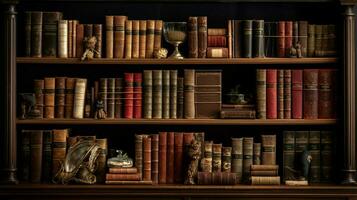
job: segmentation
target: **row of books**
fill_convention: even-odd
[[[332,69],[278,69],[257,69],[256,74],[256,90],[257,94],[256,99],[257,118],[264,119],[266,118],[271,119],[323,119],[336,118],[336,70]]]

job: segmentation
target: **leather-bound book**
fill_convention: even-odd
[[[167,183],[166,182],[167,172],[167,132],[159,132],[159,178],[158,183],[163,184]]]
[[[242,22],[243,36],[243,57],[247,58],[251,58],[252,56],[252,40],[253,24],[252,20],[245,20]]]
[[[228,20],[227,27],[227,35],[228,51],[228,57],[231,58],[233,57],[232,48],[233,44],[232,46],[232,24],[233,20]]]
[[[253,20],[253,57],[265,57],[264,50],[264,20]]]
[[[83,42],[84,36],[84,25],[82,24],[77,24],[76,29],[76,57],[82,57],[82,56],[84,52],[84,46]]]
[[[65,95],[66,77],[56,77],[55,82],[55,118],[64,118],[65,110]]]
[[[65,97],[65,118],[71,118],[73,114],[74,93],[75,81],[77,79],[73,78],[66,78],[66,82]]]
[[[300,21],[298,22],[299,30],[299,36],[298,40],[300,41],[301,45],[302,56],[305,57],[307,57],[308,41],[308,26],[309,26],[307,21]]]
[[[201,154],[199,158],[200,161],[203,157],[204,147],[205,133],[203,132],[194,132],[194,139],[199,142],[200,142],[201,146]]]
[[[123,79],[121,78],[115,78],[115,96],[114,94],[115,101],[115,105],[114,118],[121,118],[122,116],[122,105],[123,105],[122,101],[123,83]]]
[[[93,35],[96,37],[97,41],[96,46],[95,44],[95,49],[96,51],[94,55],[95,58],[101,58],[102,56],[102,24],[94,24],[93,27]]]
[[[254,140],[253,142],[253,137],[244,137],[243,140],[243,180],[246,182],[250,175],[251,166],[253,163],[253,146]]]
[[[313,24],[309,24],[308,27],[308,33],[307,31],[308,35],[307,48],[307,56],[309,57],[313,57],[315,52],[315,26],[317,26]]]
[[[207,50],[207,58],[228,58],[228,48],[216,47],[208,47]]]
[[[79,78],[77,79],[76,80],[74,94],[73,113],[73,118],[79,119],[83,118],[84,114],[84,110],[85,98],[87,83],[87,79],[81,79]]]
[[[251,171],[277,171],[279,169],[279,165],[272,165],[266,164],[268,165],[261,164],[263,165],[251,165]]]
[[[124,73],[124,112],[124,118],[129,118],[129,119],[133,118],[133,114],[134,98],[133,100],[134,94],[134,74],[132,73]]]
[[[203,149],[204,149],[202,153],[203,153],[202,159],[200,165],[201,163],[201,171],[206,172],[212,172],[212,158],[213,154],[212,149],[213,141],[205,141],[203,144]]]
[[[242,179],[243,167],[243,138],[232,138],[232,162],[231,171],[237,175],[237,183],[240,183]]]
[[[231,172],[231,159],[232,147],[222,147],[222,172]]]
[[[153,70],[153,92],[152,97],[153,95],[152,104],[152,118],[157,119],[161,119],[162,117],[162,70]]]
[[[235,58],[244,57],[244,31],[243,27],[244,21],[242,20],[233,20],[233,41],[233,46],[234,56]]]
[[[326,24],[322,25],[322,30],[321,47],[321,51],[319,52],[316,51],[315,54],[318,56],[322,57],[326,57],[328,52],[327,53],[328,49],[327,50],[328,46],[328,26],[329,25]]]
[[[64,161],[66,154],[66,143],[68,136],[68,129],[55,129],[51,132],[53,132],[52,151],[52,175],[54,176],[59,171],[61,167],[61,163]]]
[[[292,101],[292,118],[295,119],[302,119],[302,115],[303,105],[302,101],[303,99],[303,91],[302,93],[303,87],[303,71],[299,69],[296,69],[291,71],[292,77]]]
[[[185,69],[184,72],[184,118],[188,119],[192,119],[195,118],[195,101],[194,103],[195,98],[194,97],[195,93],[194,86],[195,88],[194,82],[195,84],[195,70],[193,69]]]
[[[72,44],[73,40],[72,41],[73,37],[73,20],[68,20],[68,32],[67,39],[68,41],[67,45],[68,43],[67,49],[68,47],[68,58],[72,58],[73,56],[72,49],[73,51],[73,42]]]
[[[334,105],[333,107],[334,92],[332,91],[333,85],[333,74],[334,76],[333,70],[329,69],[320,69],[318,73],[318,118],[323,119],[330,119],[334,117]]]
[[[212,172],[221,172],[222,168],[222,144],[212,144]]]
[[[304,112],[303,113],[304,119],[317,119],[318,117],[318,70],[316,69],[304,69],[303,76],[304,93],[303,98],[303,108]]]
[[[123,185],[152,185],[153,183],[153,181],[149,180],[151,181],[146,181],[140,180],[142,181],[105,181],[105,184]]]
[[[96,139],[95,142],[99,145],[100,149],[101,147],[99,155],[97,159],[97,163],[96,177],[97,183],[105,183],[106,165],[107,158],[108,146],[107,142],[108,143],[106,138],[102,138],[104,139]]]
[[[27,181],[29,181],[30,177],[30,167],[31,157],[30,144],[31,132],[34,130],[23,130],[25,129],[21,130],[21,169],[21,173],[20,180]]]
[[[140,20],[139,23],[139,58],[145,58],[146,56],[146,36],[147,24],[146,20]]]
[[[147,20],[146,29],[146,48],[145,57],[147,58],[151,58],[153,57],[154,45],[155,39],[154,41],[155,35],[155,20]]]
[[[280,176],[252,176],[251,179],[251,184],[254,185],[280,185]]]
[[[132,58],[139,58],[139,46],[140,42],[139,33],[140,25],[139,20],[133,20],[132,23]]]
[[[227,39],[225,35],[208,35],[207,42],[207,46],[210,47],[226,47],[227,45]]]
[[[278,176],[278,174],[279,176],[278,171],[272,171],[266,170],[268,171],[251,171],[251,175],[254,176]]]
[[[114,26],[114,16],[107,16],[105,17],[106,21],[106,58],[113,58],[113,54],[114,36],[114,30],[113,32]]]
[[[177,70],[170,70],[170,110],[170,118],[172,119],[176,119],[177,117],[177,78],[178,80],[177,76],[178,72]]]
[[[162,118],[165,119],[169,119],[170,117],[170,70],[163,70],[162,73]]]
[[[124,58],[125,37],[125,21],[127,20],[127,16],[114,16],[114,56],[112,57],[117,58]]]
[[[315,48],[314,55],[317,57],[321,57],[322,55],[322,33],[323,35],[322,29],[322,25],[315,25]]]
[[[146,135],[142,135],[136,134],[135,137],[135,165],[138,169],[138,174],[140,174],[140,179],[141,179],[143,172],[143,138],[148,136]]]
[[[108,109],[108,102],[107,104],[108,100],[107,98],[108,94],[108,78],[100,78],[99,81],[99,89],[98,93],[99,97],[103,102],[104,106],[104,109],[107,113]]]
[[[142,118],[142,73],[134,73],[134,78],[133,99],[134,103],[133,112],[133,118]]]
[[[130,59],[132,56],[132,20],[129,20],[125,21],[125,52],[124,56],[126,59]]]
[[[295,132],[293,131],[284,131],[283,134],[283,180],[290,180],[294,175],[292,171],[288,168],[294,168],[295,160],[294,162],[295,156]]]
[[[194,135],[195,134],[186,132],[184,133],[183,134],[183,164],[184,176],[185,176],[187,172],[186,171],[188,168],[190,161],[190,159],[188,155],[189,150],[191,143],[194,139]]]
[[[56,57],[57,55],[57,26],[58,22],[61,18],[62,14],[59,12],[43,12],[43,23],[42,32],[43,30],[42,37],[42,53],[43,57]]]
[[[286,21],[285,24],[285,56],[288,57],[290,53],[290,50],[293,44],[292,45],[293,33],[293,22],[291,21]]]
[[[182,183],[183,179],[183,173],[182,175],[183,169],[183,134],[178,132],[175,132],[174,135],[174,182],[177,183]]]
[[[44,80],[37,79],[35,80],[34,81],[34,92],[36,101],[35,108],[35,109],[39,110],[40,114],[40,117],[43,118],[43,114],[44,108],[43,110],[44,104]]]
[[[260,165],[261,163],[261,143],[253,143],[253,164],[256,165]]]
[[[295,154],[294,165],[297,170],[302,170],[302,167],[300,163],[301,161],[302,154],[305,149],[308,150],[309,136],[309,132],[307,131],[295,131]]]
[[[235,179],[237,178],[235,173],[225,172],[216,172],[212,173],[208,172],[198,172],[197,184],[200,185],[232,185],[236,184],[237,180]]]
[[[30,159],[31,157],[30,166],[30,182],[35,183],[40,183],[41,181],[42,167],[43,141],[43,131],[41,130],[32,130],[30,134]]]
[[[139,173],[133,174],[111,174],[107,173],[106,176],[106,181],[140,181],[141,179],[141,175]]]
[[[162,35],[163,21],[161,20],[155,20],[154,38],[154,44],[153,48],[155,50],[153,51],[158,50],[161,48]]]
[[[277,48],[277,56],[280,57],[285,57],[285,34],[286,36],[285,29],[285,21],[279,21],[278,24],[278,31]]]
[[[144,70],[143,73],[143,87],[144,91],[143,98],[144,103],[143,104],[143,117],[146,119],[151,119],[152,117],[152,113],[153,101],[152,96],[153,98],[153,79],[152,70]]]
[[[291,119],[291,71],[289,68],[288,70],[284,70],[284,119]]]
[[[44,103],[45,107],[44,112],[44,118],[54,118],[55,106],[55,78],[44,78]]]
[[[320,131],[310,131],[309,134],[309,149],[308,149],[311,155],[314,159],[311,161],[310,168],[310,182],[315,183],[320,182],[320,172],[321,174],[320,167],[320,152],[321,154],[320,147]]]
[[[255,119],[256,117],[256,111],[254,110],[221,110],[220,113],[220,118],[223,119]]]
[[[278,69],[277,72],[277,118],[280,119],[284,119],[284,70],[282,69]]]
[[[261,142],[262,140],[262,165],[276,165],[276,135],[261,135],[262,139]]]
[[[93,24],[84,24],[84,37],[87,37],[88,38],[93,36]]]
[[[336,47],[336,25],[332,24],[329,24],[327,28],[328,35],[327,42],[327,47],[326,53],[325,51],[326,56],[336,56],[337,52]]]
[[[299,40],[299,25],[298,21],[293,21],[293,25],[292,34],[293,38],[292,36],[292,45],[295,47],[297,44]]]
[[[58,25],[58,40],[57,38],[58,44],[58,57],[61,58],[67,58],[68,56],[68,20],[59,20]]]
[[[174,179],[175,163],[174,158],[175,160],[175,155],[174,151],[175,147],[174,145],[175,133],[173,132],[168,132],[167,135],[167,168],[166,183],[171,184],[169,183],[174,183]]]
[[[188,57],[191,58],[197,58],[198,56],[198,18],[192,16],[188,18],[187,28],[188,38]]]
[[[184,115],[184,78],[182,77],[178,77],[177,82],[177,118],[182,119]]]
[[[332,131],[321,131],[320,135],[321,141],[321,148],[320,146],[321,154],[321,162],[320,160],[321,168],[321,182],[330,182],[332,181],[333,169],[333,135]]]
[[[207,16],[199,16],[197,19],[198,37],[198,58],[204,58],[206,57],[207,45]]]
[[[277,70],[275,69],[267,69],[266,72],[266,108],[267,112],[266,117],[269,119],[276,119],[277,117]]]
[[[144,137],[143,140],[143,176],[142,180],[147,181],[151,180],[152,179],[151,176],[151,148],[152,144],[151,139],[150,137]]]
[[[278,36],[279,38],[277,31],[278,27],[278,22],[274,22],[270,21],[264,23],[264,40],[265,42],[264,47],[265,51],[264,53],[266,57],[277,57],[277,42]]]
[[[42,57],[42,29],[43,23],[42,25],[43,19],[43,13],[41,12],[31,12],[31,56],[34,57]]]
[[[154,134],[152,135],[151,136],[151,142],[152,140],[151,148],[152,146],[151,153],[151,178],[154,184],[156,184],[158,183],[159,171],[159,134]]]
[[[79,22],[78,20],[73,20],[72,29],[72,57],[80,57],[78,56],[77,55],[77,51],[76,53],[77,45],[76,47],[77,43],[76,45],[77,38],[76,40],[77,34],[77,26]]]
[[[260,119],[265,119],[266,117],[266,110],[267,112],[266,105],[266,69],[257,69],[256,72],[256,91],[257,95],[256,99],[257,105],[257,118]]]
[[[116,167],[114,168],[109,168],[108,171],[110,174],[133,174],[138,173],[138,169],[135,167]]]
[[[115,78],[107,78],[107,111],[106,109],[107,114],[107,118],[112,119],[114,118],[115,112]]]
[[[31,55],[31,18],[32,12],[27,11],[23,14],[25,15],[24,22],[25,28],[24,26],[25,36],[25,55],[26,57],[30,57]]]

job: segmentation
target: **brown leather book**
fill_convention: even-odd
[[[138,173],[140,174],[140,179],[141,179],[143,172],[143,138],[148,136],[146,135],[142,135],[136,134],[135,137],[135,165],[138,169]]]
[[[212,149],[213,141],[205,141],[203,145],[204,149],[202,153],[203,154],[202,157],[203,157],[200,164],[201,170],[201,171],[206,172],[212,172],[212,153],[213,155]]]
[[[142,118],[142,73],[134,73],[134,82],[133,97],[134,101],[133,99],[133,118]]]
[[[123,109],[122,95],[123,89],[123,79],[121,78],[115,78],[115,107],[114,118],[120,118],[122,117]]]
[[[42,57],[42,31],[43,13],[41,12],[31,12],[31,56],[34,57]]]
[[[303,111],[304,119],[317,119],[318,117],[318,70],[316,69],[304,69],[303,74]]]
[[[250,169],[252,170],[250,171],[278,171],[279,167],[279,165],[267,165],[261,164],[263,165],[251,165]]]
[[[146,48],[145,57],[148,58],[152,58],[153,56],[154,47],[155,27],[155,20],[147,20],[146,33]]]
[[[52,175],[54,176],[59,171],[61,167],[61,163],[64,161],[66,154],[66,143],[68,136],[68,129],[54,129],[53,132],[52,151]]]
[[[79,119],[83,118],[84,114],[85,95],[86,93],[87,79],[82,79],[78,78],[76,80],[74,92],[74,96],[73,111],[73,118]]]
[[[233,42],[232,38],[233,32],[232,26],[233,20],[228,20],[227,30],[227,34],[228,50],[228,56],[229,58],[233,58]]]
[[[279,21],[278,24],[278,31],[277,48],[277,56],[280,57],[285,57],[285,34],[286,36],[285,31],[285,21]]]
[[[154,51],[157,50],[159,50],[161,47],[162,39],[162,35],[163,21],[161,20],[155,20],[154,38]]]
[[[264,20],[253,20],[253,43],[252,47],[253,51],[253,57],[261,57],[259,58],[265,57],[264,50]]]
[[[45,107],[44,112],[44,118],[54,118],[55,104],[55,78],[44,78],[44,103]]]
[[[112,57],[117,58],[124,58],[124,54],[125,38],[125,21],[127,20],[127,16],[114,16],[114,56]]]
[[[66,77],[56,77],[55,82],[55,118],[64,118],[65,110],[65,91],[66,81]]]
[[[77,38],[76,40],[77,34],[77,24],[80,22],[77,20],[73,20],[72,29],[72,57],[77,57],[77,49],[76,51],[77,47],[76,44]]]
[[[208,47],[207,50],[207,58],[228,58],[229,54],[228,56],[228,48],[218,47]]]
[[[333,74],[334,76],[333,70],[329,69],[319,69],[318,76],[318,118],[321,119],[330,119],[334,117],[334,107],[333,105],[334,91],[332,91],[333,85]]]
[[[321,176],[321,151],[321,147],[320,149],[321,144],[321,140],[320,131],[309,131],[308,148],[309,154],[310,152],[311,157],[316,158],[310,162],[310,167],[309,176],[310,174],[309,181],[312,183],[316,183],[320,182]]]
[[[260,119],[266,119],[266,69],[257,69],[256,72],[256,87],[257,95],[256,100],[257,108],[256,106],[257,114],[257,118]]]
[[[132,22],[131,20],[127,20],[126,22],[125,20],[125,53],[124,57],[127,59],[131,59],[132,55]]]
[[[237,183],[240,183],[242,178],[243,168],[243,138],[232,138],[232,156],[231,171],[237,174]]]
[[[297,44],[299,40],[298,41],[299,37],[299,25],[298,21],[293,21],[292,38],[292,45],[295,47]]]
[[[262,145],[261,143],[262,149],[262,164],[265,165],[275,165],[276,163],[276,135],[261,135],[262,139]]]
[[[106,176],[106,181],[140,181],[141,179],[140,175],[139,173],[133,174],[113,174],[107,173]]]
[[[236,175],[235,173],[225,172],[212,172],[214,173],[206,172],[198,172],[198,176],[197,183],[199,185],[232,185],[236,184]]]
[[[162,70],[153,70],[152,75],[153,80],[152,105],[152,118],[157,119],[161,119],[162,117],[162,79]]]
[[[43,23],[42,32],[43,30],[42,37],[42,51],[43,57],[56,57],[57,55],[57,27],[58,22],[62,17],[62,13],[58,12],[43,12]]]
[[[286,21],[285,24],[285,56],[288,57],[290,53],[290,48],[292,47],[293,43],[292,44],[293,40],[292,41],[293,37],[293,22],[291,21]]]
[[[147,119],[151,119],[152,117],[152,106],[153,100],[152,102],[153,90],[153,77],[152,70],[144,70],[143,73],[143,85],[144,89],[143,98],[143,117]]]
[[[147,181],[151,180],[151,144],[152,146],[151,138],[149,137],[144,137],[143,140],[143,178],[141,178],[145,181]]]
[[[195,117],[195,97],[194,99],[195,92],[195,88],[194,90],[195,84],[194,86],[195,80],[195,70],[193,69],[185,69],[184,72],[184,118],[189,119],[194,119]]]
[[[221,172],[222,160],[222,144],[213,144],[212,147],[212,172]]]
[[[174,141],[175,135],[174,137],[174,132],[168,132],[167,135],[167,168],[166,183],[171,184],[169,183],[174,183],[174,173],[175,167],[174,169],[175,164],[174,160],[175,156],[174,151]]]
[[[254,185],[280,185],[280,176],[252,176],[251,179],[251,184]]]
[[[256,165],[260,165],[261,163],[261,143],[253,143],[253,164]]]
[[[151,134],[152,143],[151,148],[152,146],[151,153],[152,153],[151,158],[151,178],[154,184],[156,184],[158,183],[159,171],[159,135],[157,134],[153,134],[152,136]]]
[[[184,118],[184,78],[182,77],[178,77],[177,82],[177,118],[181,119]]]
[[[135,167],[120,167],[118,168],[109,168],[108,172],[111,174],[117,174],[115,173],[122,174],[133,174],[138,173],[138,169]]]
[[[300,21],[298,22],[299,30],[299,36],[298,40],[300,41],[301,45],[302,56],[305,57],[307,57],[308,41],[308,22],[306,21]]]
[[[25,15],[24,20],[25,42],[25,55],[26,57],[30,57],[31,55],[31,18],[32,12],[26,11],[25,10],[24,15]],[[56,33],[57,35],[57,32]]]
[[[291,103],[292,102],[291,95],[292,97],[291,92],[292,94],[291,86],[292,74],[290,69],[286,69],[288,70],[284,70],[284,119],[291,119],[292,114],[291,112],[292,110]]]
[[[95,44],[95,49],[96,51],[94,55],[95,58],[101,58],[102,56],[102,24],[94,24],[93,27],[93,35],[96,37],[97,41],[96,46]]]
[[[106,109],[107,114],[107,118],[112,119],[114,118],[115,112],[115,78],[107,78],[107,99],[106,97],[107,103],[107,111]]]
[[[198,18],[196,17],[192,17],[192,16],[188,18],[187,28],[188,40],[188,57],[191,58],[197,58],[198,56]]]
[[[139,58],[145,58],[146,56],[146,36],[147,24],[146,20],[140,20],[139,23]]]
[[[201,16],[197,18],[198,28],[198,58],[204,58],[206,57],[207,47],[207,16]]]
[[[208,34],[208,36],[226,36],[228,33],[226,28],[208,28],[207,32]]]
[[[40,117],[43,118],[44,110],[44,80],[41,80],[37,79],[35,80],[34,81],[34,90],[36,102],[35,107],[35,109],[39,110],[40,114]]]
[[[58,57],[61,58],[67,58],[68,56],[68,20],[59,20],[58,27],[58,40],[57,38],[58,44]]]
[[[88,38],[93,36],[93,24],[84,24],[84,37],[87,37]]]
[[[232,147],[222,147],[222,172],[231,172],[231,161]]]
[[[113,58],[113,50],[114,40],[113,42],[114,37],[114,33],[113,29],[114,25],[114,16],[106,16],[106,58]]]
[[[308,34],[307,51],[307,56],[309,57],[313,57],[315,52],[315,26],[317,26],[313,24],[309,24],[308,27]]]
[[[178,71],[176,70],[170,70],[170,118],[172,119],[176,119],[177,117],[177,79]]]
[[[243,140],[243,179],[245,182],[248,181],[250,174],[251,168],[252,163],[253,165],[253,146],[254,140],[253,142],[253,137],[244,137]]]
[[[132,58],[139,58],[139,50],[140,40],[139,36],[140,24],[139,20],[133,20],[132,23]]]
[[[207,45],[209,47],[226,47],[227,45],[227,39],[225,35],[208,35],[207,42],[208,42]]]
[[[278,98],[277,107],[277,118],[280,119],[284,119],[284,70],[282,69],[278,69],[277,72],[277,100]]]
[[[105,181],[105,184],[109,184],[124,185],[151,185],[154,183],[151,181]]]
[[[256,117],[256,111],[254,110],[221,110],[220,113],[220,118],[223,119],[255,119]]]
[[[96,173],[95,171],[97,183],[103,183],[105,182],[106,166],[108,147],[107,137],[102,139],[96,139],[95,141],[99,146],[101,149],[99,155],[97,159],[97,168]]]
[[[174,182],[177,183],[182,183],[183,181],[183,173],[182,175],[183,169],[183,134],[178,132],[175,132],[174,135]]]
[[[39,183],[41,182],[42,164],[43,142],[43,131],[41,130],[32,130],[30,134],[30,159],[31,157],[30,166],[30,182],[35,183]]]
[[[162,73],[162,118],[165,119],[169,119],[170,117],[170,70],[163,70]]]
[[[167,132],[159,132],[159,178],[158,183],[160,184],[164,184],[166,183],[167,171]]]
[[[107,103],[108,87],[108,78],[100,78],[99,81],[99,89],[98,94],[99,98],[103,101],[104,107],[104,109],[107,113],[108,109]]]
[[[269,171],[251,171],[251,176],[276,176],[280,175],[278,173],[278,171],[271,171],[267,170]]]
[[[73,114],[73,110],[74,94],[75,78],[66,78],[66,82],[65,97],[65,118],[72,118]]]
[[[73,42],[72,44],[73,40],[72,41],[73,37],[73,20],[68,20],[68,33],[67,37],[68,43],[67,42],[68,46],[67,44],[68,52],[68,58],[72,58],[73,56],[72,52],[73,48]]]
[[[84,49],[83,43],[84,35],[84,25],[82,24],[77,24],[76,31],[76,57],[81,57],[83,55],[84,51],[83,49]]]

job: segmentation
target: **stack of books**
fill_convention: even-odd
[[[278,173],[278,170],[279,166],[277,165],[251,165],[251,184],[254,185],[279,185],[280,183],[280,177]]]
[[[220,115],[221,118],[224,119],[255,119],[256,117],[256,115],[255,106],[250,104],[243,105],[235,104],[222,104]]]
[[[106,174],[106,179],[105,183],[108,184],[152,184],[152,181],[150,180],[142,180],[142,175],[138,170],[136,167],[120,167],[116,168],[109,168],[109,173]]]

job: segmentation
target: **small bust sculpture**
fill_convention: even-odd
[[[97,41],[96,37],[92,36],[93,37],[85,37],[83,42],[85,47],[85,50],[81,58],[82,61],[88,59],[86,60],[90,60],[94,58],[94,54],[99,54],[99,52],[95,50],[95,48]]]
[[[96,102],[95,107],[96,109],[94,114],[94,118],[97,119],[105,119],[106,117],[106,111],[104,109],[104,104],[103,100],[99,98]]]

